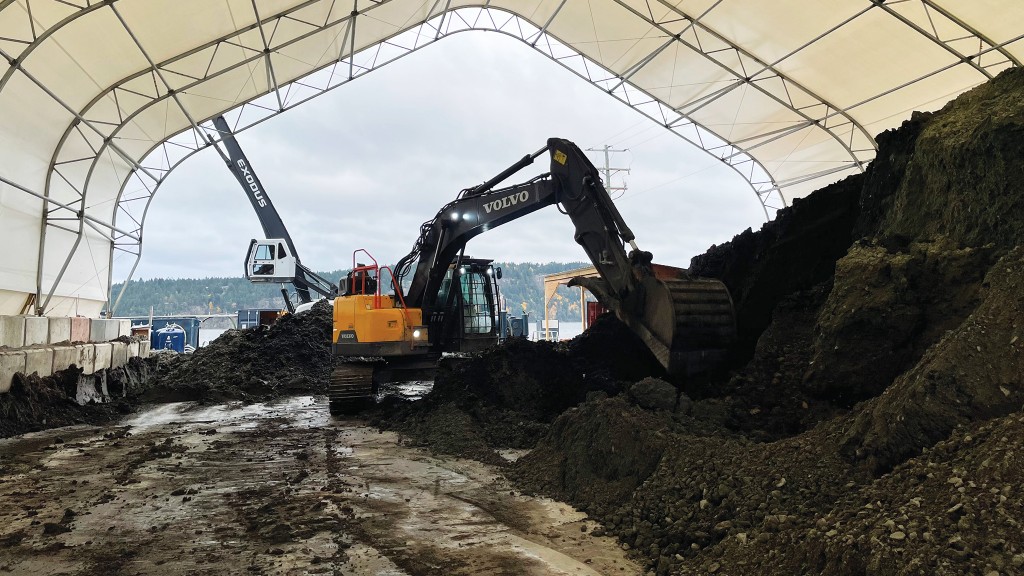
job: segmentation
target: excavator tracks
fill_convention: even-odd
[[[343,415],[356,413],[368,407],[374,403],[376,396],[376,386],[374,382],[374,376],[375,364],[367,362],[356,362],[337,359],[332,374],[328,393],[329,399],[329,409],[331,415]]]

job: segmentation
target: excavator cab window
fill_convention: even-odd
[[[460,281],[462,296],[462,311],[464,330],[464,334],[490,334],[493,329],[493,317],[491,309],[491,300],[488,288],[489,282],[488,278],[482,270],[463,267],[460,271]]]
[[[259,244],[256,248],[252,272],[252,276],[274,276],[275,267],[273,263],[275,259],[275,246],[271,244]]]
[[[261,244],[257,246],[255,257],[256,260],[271,260],[271,261],[275,259],[275,246],[268,244]]]

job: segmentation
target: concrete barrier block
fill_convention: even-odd
[[[38,316],[25,316],[24,341],[23,345],[28,346],[43,344],[48,344],[49,322],[46,317]]]
[[[126,365],[129,357],[128,344],[123,342],[116,341],[108,343],[112,346],[111,357],[111,368],[117,368]]]
[[[43,348],[27,348],[23,350],[25,354],[25,367],[24,374],[30,374],[35,373],[42,377],[46,377],[52,375],[53,359],[53,348],[41,347]]]
[[[77,364],[79,357],[79,352],[77,348],[73,346],[59,346],[53,348],[53,361],[51,371],[53,373],[68,369],[73,364]]]
[[[95,370],[95,345],[91,344],[80,344],[75,346],[75,348],[78,352],[78,357],[75,363],[78,367],[82,368],[84,374],[92,374]]]
[[[118,319],[118,337],[122,336],[131,337],[131,319]]]
[[[70,340],[73,342],[90,342],[90,319],[85,317],[70,317],[71,329]]]
[[[139,356],[143,358],[148,358],[151,354],[151,341],[147,340],[139,342],[140,346]]]
[[[47,317],[48,325],[48,335],[47,344],[55,344],[67,341],[71,341],[71,318],[67,317]]]
[[[133,340],[127,344],[128,358],[138,357],[140,354],[141,342]]]
[[[111,343],[94,343],[95,353],[95,357],[94,372],[110,368],[112,359],[112,347]]]
[[[119,321],[110,319],[92,319],[90,323],[90,341],[97,343],[113,340],[118,337]]]
[[[0,393],[5,393],[10,390],[14,374],[18,372],[24,373],[25,369],[25,355],[23,351],[0,351]]]
[[[0,346],[7,346],[15,348],[23,346],[24,340],[24,331],[25,325],[23,316],[0,316]]]

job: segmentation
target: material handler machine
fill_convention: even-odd
[[[465,257],[466,242],[477,235],[551,205],[557,205],[575,225],[575,237],[599,272],[600,278],[576,278],[570,285],[583,285],[645,342],[669,374],[689,376],[706,372],[719,365],[737,334],[731,296],[719,280],[692,277],[683,269],[652,264],[651,253],[639,250],[634,238],[602,184],[597,170],[575,143],[552,137],[543,148],[525,157],[485,183],[463,191],[421,227],[414,248],[391,269],[376,264],[358,266],[353,255],[353,267],[333,305],[333,350],[335,364],[330,386],[330,408],[332,415],[355,411],[374,400],[378,383],[403,379],[400,374],[431,370],[443,354],[478,351],[498,342],[495,272],[489,261]],[[550,157],[550,171],[523,183],[498,189],[494,188],[547,152]],[[381,294],[386,283],[392,294]]]
[[[334,298],[339,290],[332,282],[318,275],[302,264],[289,233],[266,191],[234,136],[224,117],[219,116],[214,119],[214,124],[221,137],[228,154],[221,150],[211,137],[210,142],[218,151],[245,192],[256,213],[267,239],[251,240],[245,264],[245,275],[251,282],[287,284],[294,286],[300,311],[315,302],[311,292],[319,298]],[[290,297],[287,288],[281,288],[287,311],[293,313],[297,310]]]

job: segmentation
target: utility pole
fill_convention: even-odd
[[[611,178],[613,174],[624,171],[627,175],[631,170],[628,168],[614,168],[610,167],[610,152],[625,152],[629,149],[612,149],[609,145],[605,145],[602,149],[588,148],[587,151],[604,152],[604,157],[605,161],[603,170],[604,176],[604,183],[606,190],[610,192],[615,191],[625,192],[628,188],[624,180],[622,186],[613,186]]]

